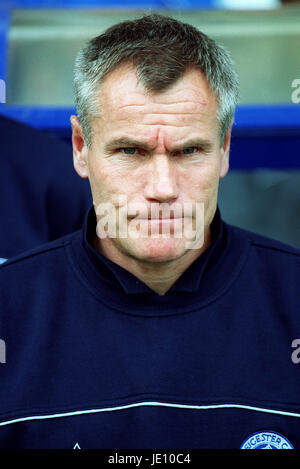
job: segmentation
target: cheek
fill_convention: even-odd
[[[99,159],[100,158],[92,158],[89,162],[89,178],[94,200],[98,202],[117,202],[119,195],[127,195],[132,188],[133,188],[132,177],[129,171],[126,171],[118,166]]]
[[[194,168],[194,170],[190,175],[185,181],[185,187],[188,194],[195,200],[201,201],[205,201],[210,198],[214,196],[217,192],[219,181],[220,164],[208,164],[201,167]]]
[[[109,187],[111,178],[110,179],[109,174],[105,169],[97,157],[93,155],[93,156],[89,158],[88,162],[89,176],[89,180],[93,197],[94,203],[99,204],[97,203],[109,201],[107,195],[109,191]]]

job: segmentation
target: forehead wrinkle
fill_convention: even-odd
[[[197,113],[198,109],[202,107],[207,108],[208,104],[206,100],[196,102],[188,101],[182,102],[180,101],[172,103],[159,103],[161,104],[155,103],[129,103],[118,106],[118,110],[123,110],[134,111],[137,107],[140,111],[143,107],[145,110],[145,112],[153,114],[168,114],[166,113],[173,114],[192,114]],[[163,109],[160,111],[152,110],[159,107]],[[174,108],[175,108],[175,112],[172,112]],[[165,110],[167,107],[167,111]]]
[[[182,112],[178,113],[174,112],[150,112],[152,113],[147,113],[147,116],[158,115],[179,115],[177,116],[184,115],[202,115],[202,113],[198,112],[197,113],[191,112]]]
[[[204,121],[210,120],[209,109],[206,108],[202,109],[197,106],[197,110],[190,112],[185,112],[179,109],[175,112],[169,112],[168,110],[154,111],[149,112],[145,109],[137,108],[133,106],[129,107],[124,107],[115,111],[111,116],[113,115],[115,121],[131,123],[133,125],[145,124],[178,126],[187,125],[193,125],[204,124]]]
[[[174,127],[182,128],[183,127],[189,127],[190,129],[190,126],[186,124],[168,124],[161,122],[157,122],[153,123],[146,123],[136,124],[136,126],[163,126],[165,128],[170,127],[171,130]],[[125,120],[126,122],[126,119],[122,119]]]

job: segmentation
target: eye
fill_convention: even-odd
[[[198,149],[197,147],[189,147],[187,148],[186,148],[182,150],[183,154],[187,154],[187,155],[195,153]]]
[[[134,155],[136,152],[136,148],[132,147],[126,147],[124,148],[120,148],[119,150],[120,152],[125,154],[128,155]]]

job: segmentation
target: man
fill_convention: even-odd
[[[72,154],[67,144],[43,132],[0,115],[1,149],[1,163],[0,184],[1,188],[0,209],[0,263],[24,251],[60,237],[81,227],[85,212],[91,203],[90,186],[78,178],[72,167]]]
[[[297,365],[297,349],[291,346],[300,335],[299,306],[299,252],[294,248],[226,224],[221,218],[217,205],[218,182],[228,172],[231,125],[237,97],[237,79],[228,54],[213,41],[191,26],[160,15],[149,15],[136,20],[117,24],[84,46],[77,57],[75,69],[75,86],[78,117],[72,115],[74,167],[80,176],[89,179],[95,207],[89,211],[82,230],[6,263],[1,268],[1,338],[5,343],[5,362],[1,366],[0,413],[0,446],[26,448],[300,448],[299,369]]]

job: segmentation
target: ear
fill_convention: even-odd
[[[72,127],[72,136],[73,158],[73,164],[75,169],[79,176],[83,178],[87,178],[89,174],[88,171],[88,167],[87,163],[88,159],[88,148],[85,143],[83,131],[79,120],[77,116],[73,115],[70,120]]]
[[[223,145],[220,152],[221,152],[221,163],[220,174],[220,178],[223,178],[227,173],[229,169],[229,157],[231,138],[231,134],[232,126],[234,121],[233,118],[230,126],[227,131],[225,136]]]

